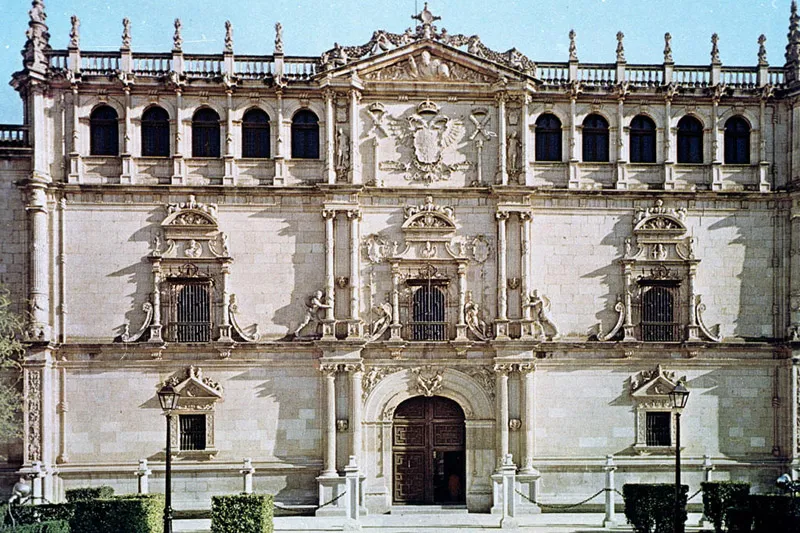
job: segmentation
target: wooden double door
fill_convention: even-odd
[[[464,412],[457,403],[447,398],[418,396],[399,404],[395,412],[393,426],[393,504],[465,504],[465,433]]]

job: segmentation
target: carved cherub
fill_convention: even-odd
[[[293,332],[295,336],[299,336],[301,331],[312,322],[316,325],[320,323],[319,311],[322,310],[331,308],[332,306],[323,301],[323,291],[317,290],[306,304],[306,309],[304,319],[297,328]]]

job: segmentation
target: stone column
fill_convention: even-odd
[[[458,283],[458,318],[456,326],[456,340],[467,340],[467,327],[465,319],[466,289],[466,273],[467,267],[465,262],[459,262],[457,267]]]
[[[766,146],[767,142],[766,129],[766,101],[769,93],[762,92],[760,101],[759,124],[759,165],[758,186],[760,192],[767,192],[771,189],[768,180],[768,172],[770,167],[770,163],[767,159]]]
[[[627,171],[627,158],[625,153],[624,118],[624,95],[620,95],[617,102],[617,111],[616,160],[616,188],[624,190],[628,188]]]
[[[331,89],[324,90],[325,108],[325,171],[328,184],[335,184],[336,180],[335,157],[335,125],[334,102],[335,92]]]
[[[253,476],[255,472],[255,468],[252,466],[252,462],[251,458],[244,458],[243,461],[243,466],[240,472],[243,476],[243,493],[248,494],[253,493]]]
[[[131,183],[132,176],[134,172],[131,150],[131,112],[132,102],[130,85],[126,84],[123,88],[125,105],[123,122],[122,141],[122,153],[120,154],[122,167],[120,179],[120,183],[125,184]]]
[[[623,287],[625,311],[624,330],[624,340],[635,340],[634,327],[632,320],[632,301],[630,289],[632,273],[632,265],[626,262],[623,266]]]
[[[323,471],[320,477],[338,477],[336,466],[336,400],[335,381],[337,369],[337,364],[322,364],[319,369],[324,373],[325,381],[326,414],[325,417],[326,422],[325,433],[325,451],[323,459]]]
[[[50,300],[48,284],[49,260],[48,216],[46,188],[46,184],[34,178],[28,189],[28,202],[26,206],[29,223],[29,243],[30,287],[28,297],[31,323],[30,336],[38,340],[49,340],[51,329],[49,324],[50,318]]]
[[[323,337],[334,338],[334,306],[335,302],[334,287],[334,242],[335,236],[334,229],[334,223],[337,211],[325,209],[322,213],[325,223],[325,303],[329,306],[325,310],[325,318],[323,321]]]
[[[531,320],[530,307],[527,305],[530,292],[530,279],[531,263],[530,250],[531,228],[531,212],[522,211],[519,213],[520,225],[520,237],[521,245],[520,249],[521,261],[521,294],[520,298],[521,314],[524,320]]]
[[[800,474],[800,424],[797,423],[800,418],[800,357],[798,357],[797,352],[793,351],[792,355],[790,372],[791,380],[789,387],[790,391],[790,409],[789,436],[791,440],[787,452],[787,457],[790,461],[792,472],[792,478],[796,480]]]
[[[687,340],[699,340],[699,327],[697,322],[696,309],[695,281],[697,264],[690,264],[688,271],[688,282],[689,316],[689,322],[687,334]]]
[[[81,163],[80,146],[79,121],[79,96],[78,85],[74,83],[71,87],[72,97],[71,101],[72,119],[71,140],[69,158],[69,167],[68,182],[72,183],[76,183],[80,182],[80,176],[81,172],[80,167]]]
[[[184,162],[182,153],[183,149],[183,105],[182,90],[178,87],[175,91],[176,97],[175,120],[175,130],[173,156],[173,171],[171,179],[171,184],[182,184],[184,175]]]
[[[66,331],[67,325],[66,283],[66,209],[67,203],[66,199],[62,197],[58,203],[59,215],[59,233],[58,256],[58,272],[59,294],[59,341],[65,344],[67,335]]]
[[[392,263],[392,319],[390,340],[397,341],[402,340],[401,332],[402,326],[400,322],[400,309],[399,302],[400,280],[400,271],[398,263]]]
[[[535,375],[535,367],[533,363],[525,363],[519,365],[523,380],[523,384],[522,435],[524,439],[523,444],[523,457],[521,473],[528,474],[538,473],[533,465],[535,450]]]
[[[359,128],[358,105],[362,94],[356,89],[350,89],[350,164],[351,184],[362,184],[361,161],[359,143]]]
[[[579,163],[577,141],[577,106],[576,104],[577,94],[570,94],[570,116],[568,140],[569,152],[569,166],[568,189],[576,189],[580,187],[579,170]],[[579,81],[574,82],[574,93],[580,92]],[[573,67],[571,62],[570,67]]]
[[[153,472],[148,468],[147,459],[140,459],[138,469],[133,473],[138,479],[138,494],[149,494],[149,477]]]
[[[711,131],[712,181],[712,190],[716,191],[721,190],[722,186],[721,170],[722,160],[720,160],[718,121],[719,96],[715,95],[712,100],[712,104],[711,123],[710,127]]]
[[[507,132],[506,105],[507,95],[504,93],[499,93],[496,97],[498,104],[498,128],[499,148],[498,155],[499,161],[498,168],[501,185],[508,185],[507,155],[507,141],[506,136]]]
[[[522,103],[521,114],[521,122],[522,126],[521,139],[521,159],[522,171],[520,183],[522,185],[530,186],[531,184],[529,159],[530,155],[529,137],[530,135],[530,120],[528,106],[530,102],[530,95],[524,94],[521,99]]]
[[[507,365],[497,364],[494,368],[496,376],[496,417],[497,431],[496,456],[497,468],[500,469],[503,463],[504,459],[509,453],[509,423],[508,382],[508,374],[510,369]]]
[[[226,262],[221,265],[221,273],[222,311],[221,322],[219,328],[219,341],[228,342],[232,341],[231,336],[230,313],[229,277],[230,275],[230,264]]]
[[[233,92],[231,88],[226,91],[226,112],[225,143],[223,184],[226,185],[233,185],[235,182],[235,171],[233,123],[233,103],[232,98]],[[228,59],[226,54],[226,59],[233,61],[232,53]]]
[[[360,464],[362,445],[362,396],[361,396],[364,367],[362,363],[347,365],[346,369],[350,374],[350,426],[352,434],[350,456],[355,458],[357,463]]]
[[[284,185],[285,181],[285,149],[286,145],[285,138],[285,133],[283,95],[283,91],[279,89],[276,92],[277,121],[275,166],[273,182],[274,185]]]
[[[162,342],[161,305],[160,295],[161,269],[160,261],[155,261],[152,266],[153,280],[153,292],[152,296],[153,314],[153,318],[150,330],[150,340],[155,343]]]
[[[612,455],[606,455],[607,460],[604,469],[606,475],[605,498],[605,519],[604,517],[603,527],[609,528],[616,527],[615,506],[615,486],[614,473],[617,468],[614,462]]]
[[[67,463],[69,460],[67,449],[67,416],[68,408],[66,388],[66,369],[62,366],[58,369],[59,381],[59,399],[56,408],[59,424],[59,453],[56,459],[56,463],[61,464]]]
[[[506,222],[509,216],[508,212],[496,212],[498,238],[497,261],[497,288],[498,286],[497,303],[496,334],[496,338],[508,338],[507,294],[507,257],[506,234]]]
[[[671,105],[672,101],[670,96],[666,96],[665,101],[664,150],[663,154],[664,160],[664,174],[665,190],[674,190],[675,186],[674,167],[674,161],[672,157],[673,131],[671,125]]]
[[[360,292],[361,288],[360,273],[360,222],[362,214],[360,209],[355,209],[347,211],[347,216],[350,221],[350,312],[348,328],[348,336],[360,337],[363,336],[363,326],[360,317]]]

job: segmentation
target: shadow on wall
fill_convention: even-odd
[[[622,216],[615,223],[612,230],[601,240],[600,245],[616,247],[616,258],[605,266],[586,274],[580,277],[588,279],[599,278],[600,283],[608,289],[596,307],[595,319],[599,322],[588,326],[588,332],[589,340],[598,340],[599,335],[607,334],[616,324],[619,314],[613,309],[617,302],[623,295],[623,278],[622,269],[616,259],[622,257],[624,253],[624,243],[626,236],[630,234],[633,226],[631,216]]]

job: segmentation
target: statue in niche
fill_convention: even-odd
[[[300,336],[300,332],[307,326],[312,323],[315,325],[315,334],[316,332],[316,326],[321,323],[321,319],[319,316],[319,311],[329,309],[333,306],[324,302],[323,291],[317,290],[311,297],[306,304],[306,308],[305,315],[303,320],[293,333],[295,337]]]
[[[378,306],[374,306],[374,310],[381,316],[371,325],[369,340],[371,341],[375,341],[379,340],[391,324],[392,316],[392,307],[390,303],[385,302]]]
[[[409,57],[408,62],[408,73],[411,78],[423,80],[445,79],[450,77],[450,69],[448,65],[440,60],[431,56],[430,52],[425,49],[420,55],[418,64],[414,57]]]
[[[184,254],[188,257],[196,258],[202,256],[202,249],[200,244],[196,240],[192,239],[189,242],[184,251]]]
[[[350,149],[349,138],[342,127],[337,129],[336,140],[336,168],[340,170],[349,168],[350,164]]]
[[[467,291],[464,308],[465,320],[469,329],[481,340],[488,340],[488,330],[486,322],[480,318],[480,310],[476,302],[473,302],[472,291]]]
[[[518,166],[521,149],[521,143],[516,131],[514,131],[508,136],[507,143],[507,163],[509,171],[516,171],[520,167]]]
[[[528,306],[531,311],[531,317],[535,329],[541,338],[555,338],[559,336],[559,330],[549,315],[550,303],[549,299],[538,294],[538,290],[534,289],[529,298]]]

